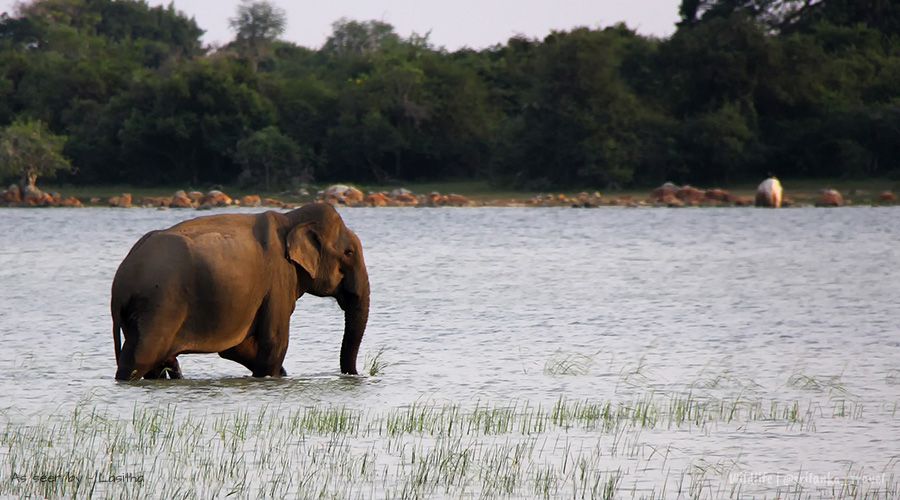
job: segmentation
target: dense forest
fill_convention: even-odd
[[[900,176],[900,3],[890,0],[683,0],[676,32],[666,40],[643,36],[624,25],[551,33],[542,40],[517,37],[486,49],[449,51],[430,43],[427,34],[402,37],[387,22],[340,19],[321,49],[306,48],[279,39],[286,22],[283,11],[269,2],[244,2],[231,20],[235,39],[221,48],[201,44],[202,28],[173,7],[151,7],[139,0],[33,0],[0,17],[0,127],[37,123],[64,140],[63,155],[72,165],[59,175],[65,182],[88,184],[185,185],[238,184],[276,187],[337,180],[370,183],[458,179],[485,179],[499,186],[523,188],[649,186],[669,181],[719,185],[758,179],[770,172],[783,177],[851,177]]]

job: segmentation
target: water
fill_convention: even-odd
[[[726,461],[748,474],[880,475],[885,489],[898,482],[900,439],[900,218],[895,208],[757,210],[753,209],[346,209],[341,214],[363,243],[372,287],[371,313],[358,364],[380,351],[389,365],[376,377],[353,379],[337,374],[343,314],[332,299],[302,297],[292,320],[290,345],[285,362],[288,379],[254,380],[242,366],[211,355],[186,355],[179,358],[186,381],[116,384],[108,295],[115,269],[141,234],[198,215],[192,211],[88,209],[0,210],[0,408],[14,422],[68,409],[85,399],[128,416],[136,405],[177,404],[179,409],[227,411],[259,405],[305,406],[323,404],[377,412],[418,402],[474,404],[519,401],[550,406],[560,399],[626,402],[652,395],[688,394],[708,398],[793,402],[815,417],[815,426],[751,423],[703,432],[663,427],[638,433],[633,442],[672,450],[670,460],[683,468]],[[634,460],[621,459],[626,490],[650,491]],[[856,413],[847,418],[832,418],[837,404],[852,405]],[[745,489],[772,493],[773,482],[759,481]],[[590,446],[591,432],[571,436]]]

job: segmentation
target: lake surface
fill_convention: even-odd
[[[665,476],[702,467],[717,487],[698,496],[716,496],[739,482],[745,492],[773,496],[795,477],[806,495],[843,496],[832,478],[855,477],[859,488],[888,497],[900,489],[900,208],[792,209],[343,209],[342,216],[363,242],[372,290],[371,314],[358,365],[378,353],[387,366],[374,377],[340,377],[337,369],[343,314],[332,299],[301,297],[292,321],[285,379],[253,380],[242,366],[208,354],[179,357],[186,380],[116,384],[109,304],[110,285],[117,266],[140,235],[199,215],[193,211],[86,209],[0,209],[0,413],[12,426],[88,402],[128,418],[138,406],[177,404],[179,411],[227,412],[268,405],[289,409],[325,405],[372,413],[426,403],[438,405],[527,404],[549,407],[562,400],[628,402],[681,395],[726,404],[742,401],[798,407],[800,417],[713,421],[702,429],[662,425],[628,434],[634,454],[606,454],[602,467],[620,471],[618,496],[660,495]],[[587,449],[606,438],[587,430],[559,430],[570,442]],[[652,450],[668,450],[662,464]],[[531,496],[533,492],[515,490],[510,496]]]

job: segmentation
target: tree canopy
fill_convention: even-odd
[[[231,21],[236,40],[217,51],[202,46],[202,29],[172,6],[155,8],[136,0],[32,0],[0,20],[0,127],[38,119],[64,140],[64,153],[76,168],[64,178],[77,183],[204,184],[247,182],[272,188],[309,180],[372,182],[475,179],[530,189],[648,186],[668,181],[707,184],[756,180],[770,172],[783,177],[900,176],[900,6],[888,0],[683,0],[677,32],[664,39],[642,36],[625,25],[552,32],[542,39],[515,37],[486,49],[450,51],[432,44],[427,34],[400,35],[387,22],[339,19],[321,49],[306,48],[279,39],[287,21],[285,13],[266,0],[242,2]]]
[[[16,175],[21,177],[21,186],[34,188],[38,176],[53,177],[58,171],[71,170],[71,163],[61,154],[66,138],[50,133],[45,124],[37,120],[18,120],[0,131],[0,175]]]

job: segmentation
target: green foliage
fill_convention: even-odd
[[[887,0],[682,0],[678,31],[667,39],[644,38],[625,26],[555,32],[541,40],[516,37],[487,49],[449,51],[432,45],[427,35],[400,36],[388,22],[339,19],[321,50],[308,49],[278,39],[287,21],[284,11],[267,1],[243,1],[232,20],[235,42],[209,55],[200,43],[201,29],[172,6],[155,8],[136,0],[33,0],[21,5],[14,16],[0,16],[0,126],[28,119],[42,120],[50,131],[69,138],[63,149],[78,171],[68,182],[201,185],[242,181],[270,186],[309,180],[389,183],[471,179],[537,191],[561,187],[606,188],[657,185],[667,180],[700,184],[752,181],[769,172],[782,176],[833,177],[900,175],[900,7]]]
[[[248,0],[243,0],[238,7],[236,17],[229,19],[229,24],[236,34],[235,43],[242,55],[250,61],[255,72],[259,61],[276,38],[284,32],[287,22],[286,14],[284,10],[265,0],[258,1]]]
[[[269,126],[252,134],[238,142],[235,153],[235,159],[245,170],[247,177],[259,185],[260,179],[264,181],[263,185],[267,191],[271,190],[272,181],[283,181],[294,174],[307,180],[311,179],[309,166],[303,165],[301,150],[294,141],[283,135],[275,126]]]
[[[332,33],[328,38],[323,48],[325,52],[340,56],[360,56],[375,53],[400,43],[400,39],[394,31],[394,27],[385,22],[372,20],[363,22],[342,18],[332,24]]]
[[[52,177],[59,171],[67,171],[71,169],[71,164],[61,153],[67,137],[52,134],[43,122],[36,120],[18,120],[4,128],[0,134],[0,177],[19,175],[23,186],[35,186],[36,181],[39,176]]]

